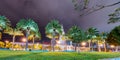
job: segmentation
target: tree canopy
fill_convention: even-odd
[[[98,32],[97,28],[91,27],[89,29],[88,27],[87,34],[87,38],[90,39],[91,39],[98,35],[99,31]]]
[[[116,45],[120,45],[120,26],[118,26],[114,28],[109,34],[107,39],[106,40],[109,44]]]
[[[27,30],[29,28],[31,31],[38,32],[39,30],[37,23],[36,23],[31,19],[21,19],[17,24],[17,29]]]
[[[85,32],[77,26],[72,26],[68,31],[67,35],[69,39],[71,39],[73,42],[78,43],[84,41],[86,39]]]
[[[10,30],[8,29],[11,25],[11,22],[4,16],[0,16],[0,38],[1,40],[2,32],[4,32],[4,30]]]
[[[52,38],[52,36],[55,29],[57,35],[63,34],[62,33],[62,25],[58,22],[60,21],[55,20],[51,20],[53,21],[49,22],[45,28],[45,32],[48,38]]]

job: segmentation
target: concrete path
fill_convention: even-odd
[[[120,60],[120,58],[109,58],[107,59],[98,59],[101,60]]]

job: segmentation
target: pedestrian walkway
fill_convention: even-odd
[[[98,59],[101,60],[120,60],[120,58],[109,58],[107,59]]]

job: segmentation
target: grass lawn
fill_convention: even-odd
[[[120,53],[110,52],[104,53],[106,52],[99,52],[101,53],[97,52],[82,52],[78,54],[79,53],[73,52],[32,52],[18,51],[12,51],[4,50],[0,50],[0,60],[96,60],[104,58],[107,58],[120,57]]]

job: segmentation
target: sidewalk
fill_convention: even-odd
[[[107,59],[98,59],[101,60],[120,60],[120,58],[109,58]]]

